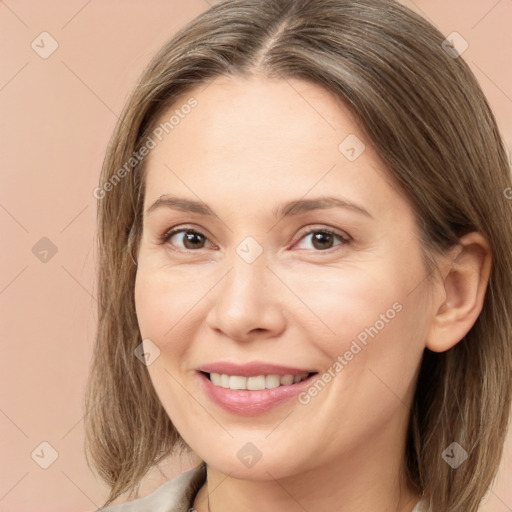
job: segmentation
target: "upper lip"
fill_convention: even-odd
[[[314,370],[295,368],[282,365],[278,365],[271,363],[256,361],[240,364],[242,363],[226,362],[217,362],[203,365],[198,368],[198,371],[209,373],[225,374],[235,376],[245,376],[247,377],[263,375],[277,375],[281,376],[286,375],[298,375],[306,373],[315,373]]]

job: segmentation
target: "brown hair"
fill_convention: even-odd
[[[134,304],[135,256],[141,234],[144,191],[144,159],[120,177],[120,170],[143,146],[159,117],[185,93],[222,75],[296,78],[311,81],[331,92],[345,104],[413,206],[420,226],[426,256],[452,248],[462,234],[477,230],[484,235],[490,245],[493,264],[482,312],[468,334],[454,348],[439,354],[425,349],[411,412],[404,456],[404,473],[435,511],[474,512],[496,476],[506,435],[512,394],[512,293],[512,206],[503,193],[510,185],[510,168],[495,118],[472,72],[461,57],[457,58],[443,47],[444,36],[423,18],[393,0],[226,0],[205,11],[174,36],[152,59],[128,101],[109,144],[101,175],[98,191],[99,312],[97,336],[85,402],[86,449],[98,473],[112,488],[106,505],[127,490],[133,490],[148,471],[176,449],[189,450],[174,427],[156,395],[145,366],[133,354],[141,340]],[[441,453],[455,440],[469,453],[469,459],[455,471],[441,459]],[[432,269],[432,258],[426,258],[427,268]]]

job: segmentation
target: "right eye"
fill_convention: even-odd
[[[176,243],[171,241],[172,239],[181,240],[184,250],[177,248],[178,251],[186,252],[204,248],[203,243],[209,239],[200,232],[190,228],[181,228],[179,229],[174,229],[166,232],[161,238],[161,242],[169,244],[174,247],[176,247]]]

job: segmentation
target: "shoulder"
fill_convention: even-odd
[[[424,500],[420,500],[422,501],[418,502],[412,512],[428,512],[427,502]]]
[[[101,508],[95,512],[188,512],[199,489],[205,481],[206,477],[206,471],[204,463],[199,465],[171,479],[163,484],[151,493],[144,497],[136,499],[130,502]]]

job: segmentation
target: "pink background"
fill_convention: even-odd
[[[1,387],[0,404],[0,511],[92,511],[104,501],[108,488],[88,470],[83,453],[83,420],[82,399],[94,337],[96,310],[94,278],[95,262],[94,246],[96,202],[92,192],[96,186],[107,142],[129,91],[151,56],[174,32],[209,6],[205,0],[134,2],[107,0],[51,0],[43,3],[9,0],[0,3],[0,94],[2,177],[0,192],[1,257],[0,298],[3,356],[0,360]],[[446,35],[457,30],[470,44],[464,55],[493,107],[509,148],[512,142],[512,2],[508,0],[417,0],[403,2],[432,21]],[[512,511],[512,488],[504,483],[512,478],[512,440],[510,435],[498,480],[481,510],[485,512]],[[47,31],[58,44],[56,52],[43,59],[30,45],[43,52],[40,33]],[[169,478],[195,465],[197,460],[172,461],[161,468]],[[48,261],[42,262],[31,250],[42,237],[48,237],[58,252],[38,253]],[[162,483],[163,477],[155,471],[144,482],[141,494],[146,494]],[[52,451],[40,443],[48,442],[59,456],[46,470],[34,461],[49,462]],[[39,251],[49,249],[48,241],[43,241]],[[52,48],[48,37],[43,48]]]

